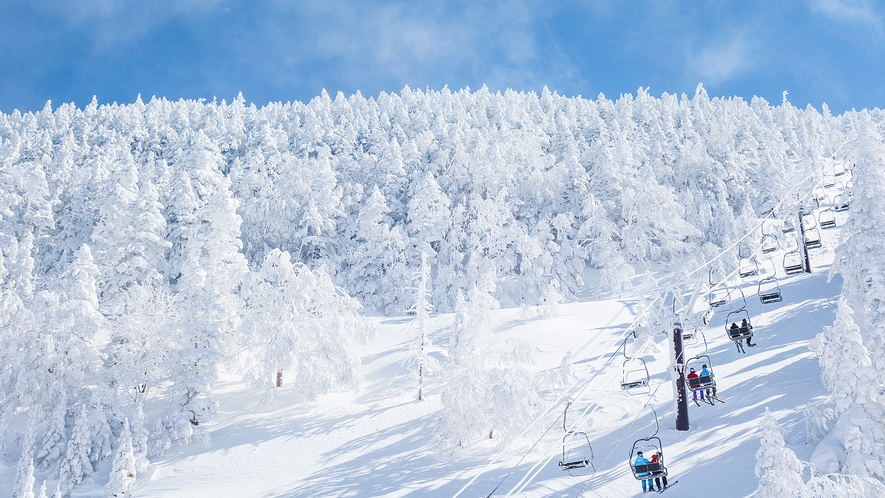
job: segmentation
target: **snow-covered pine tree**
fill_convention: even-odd
[[[128,419],[124,419],[123,426],[118,439],[108,483],[106,484],[105,489],[109,498],[123,497],[128,495],[127,490],[135,483],[137,474],[136,463],[136,459],[133,448],[133,442]]]
[[[87,476],[93,473],[94,469],[90,460],[89,455],[92,443],[89,425],[89,415],[85,404],[79,403],[74,412],[74,425],[67,446],[64,460],[61,464],[59,471],[59,480],[61,489],[65,492],[69,492],[75,485],[80,483]]]
[[[177,166],[188,175],[180,179],[179,185],[185,205],[175,207],[177,215],[174,231],[180,250],[174,289],[182,319],[178,325],[173,364],[173,385],[170,393],[181,407],[179,414],[195,426],[213,420],[217,413],[217,401],[211,396],[218,366],[225,358],[225,339],[235,332],[242,303],[236,291],[248,270],[246,261],[240,250],[240,218],[236,212],[238,203],[231,195],[229,179],[223,175],[221,151],[200,131],[190,137],[176,161]],[[185,431],[179,439],[188,440],[191,436]],[[178,421],[173,421],[172,427],[183,427]]]
[[[759,425],[762,432],[761,445],[756,454],[757,461],[755,473],[759,480],[759,484],[756,490],[756,496],[763,498],[780,498],[800,496],[804,483],[802,479],[803,466],[793,451],[786,447],[782,432],[773,415],[767,407]]]

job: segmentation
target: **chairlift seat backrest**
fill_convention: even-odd
[[[648,383],[646,379],[642,379],[634,381],[626,382],[622,382],[621,387],[625,390],[633,389],[643,387],[648,387]]]
[[[782,296],[780,292],[771,292],[773,293],[760,294],[760,300],[762,304],[768,304],[777,302],[781,302],[783,300]]]
[[[574,461],[566,462],[559,462],[559,466],[564,470],[571,470],[585,468],[590,466],[591,462],[587,459],[582,459]]]
[[[666,469],[662,467],[661,462],[655,462],[653,463],[636,465],[632,465],[634,472],[637,476],[646,476],[653,473],[657,473],[661,472],[666,476]]]

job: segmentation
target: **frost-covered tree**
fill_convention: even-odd
[[[105,487],[108,497],[116,497],[127,496],[128,489],[135,483],[137,474],[136,465],[136,458],[133,449],[132,435],[130,429],[128,419],[125,418],[114,455],[111,471],[108,482]]]
[[[430,284],[430,270],[427,260],[427,254],[422,250],[420,267],[415,279],[415,303],[411,310],[415,315],[413,325],[417,338],[415,345],[415,360],[417,364],[418,386],[417,400],[424,401],[424,378],[435,368],[436,363],[429,354],[432,346],[430,341],[427,321],[432,307],[428,300],[431,291]]]
[[[451,367],[454,372],[441,396],[442,407],[433,432],[439,449],[446,449],[470,445],[478,439],[498,437],[502,441],[511,435],[513,429],[524,426],[535,417],[541,404],[536,381],[526,367],[533,362],[533,356],[526,344],[509,339],[502,344],[493,343],[491,333],[493,322],[492,312],[498,304],[488,292],[474,288],[466,298],[458,298],[455,326],[450,338],[449,353],[453,363]]]
[[[794,496],[800,496],[804,483],[802,479],[803,466],[793,451],[786,447],[782,432],[771,412],[767,408],[759,423],[762,434],[760,449],[756,453],[757,461],[755,471],[756,475],[759,479],[759,484],[756,490],[756,496],[763,498],[780,498]]]
[[[335,390],[352,389],[358,385],[359,358],[346,347],[347,342],[365,340],[371,333],[371,328],[358,303],[333,284],[323,268],[313,271],[303,264],[293,265],[289,253],[274,249],[267,254],[260,268],[246,279],[242,292],[246,305],[237,339],[241,352],[237,360],[245,372],[244,379],[258,390],[269,392],[287,382],[305,399]]]
[[[92,440],[89,425],[89,414],[86,406],[81,403],[74,411],[74,424],[67,446],[64,460],[60,466],[59,475],[60,486],[65,490],[69,491],[86,477],[95,472],[89,455],[92,445]]]
[[[229,179],[222,174],[222,160],[219,149],[201,132],[196,132],[175,162],[188,175],[180,178],[180,188],[185,205],[177,206],[174,233],[180,252],[174,287],[181,319],[175,330],[175,349],[172,355],[173,386],[170,392],[181,407],[180,414],[195,426],[213,419],[217,412],[217,403],[212,396],[212,389],[217,377],[217,368],[224,358],[225,339],[236,330],[241,301],[236,291],[248,270],[239,239],[240,219],[236,212],[238,202],[231,196]]]

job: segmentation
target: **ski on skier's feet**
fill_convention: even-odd
[[[713,400],[717,401],[721,403],[724,403],[724,400],[722,400],[716,396],[708,396],[708,400],[709,398],[711,401],[711,405]]]
[[[670,482],[667,486],[665,486],[657,491],[658,493],[662,493],[679,482],[678,480]]]

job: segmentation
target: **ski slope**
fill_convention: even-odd
[[[783,251],[773,253],[784,301],[763,306],[756,295],[757,276],[743,280],[742,288],[754,327],[755,347],[740,355],[724,332],[725,312],[719,311],[703,330],[723,404],[696,406],[689,402],[690,431],[675,431],[674,383],[668,376],[669,354],[666,334],[654,334],[641,355],[650,370],[652,395],[631,395],[620,390],[623,358],[614,348],[639,311],[639,303],[630,299],[564,303],[557,318],[526,317],[518,308],[496,311],[495,336],[525,339],[538,350],[537,370],[557,375],[563,357],[571,350],[576,374],[584,377],[568,395],[574,401],[568,420],[582,419],[576,429],[588,433],[594,453],[595,474],[573,478],[558,468],[563,430],[561,418],[566,399],[550,394],[546,411],[525,434],[502,445],[498,439],[469,442],[462,451],[440,454],[432,449],[432,434],[446,375],[432,375],[425,380],[426,401],[416,401],[416,375],[409,363],[414,336],[408,317],[377,317],[378,338],[358,347],[364,381],[358,392],[323,396],[313,403],[297,403],[283,392],[271,405],[251,393],[234,377],[227,377],[217,390],[223,411],[211,431],[212,442],[203,446],[175,447],[153,462],[147,473],[140,476],[131,494],[140,498],[157,497],[433,496],[621,497],[642,492],[626,463],[633,442],[655,431],[655,417],[645,404],[656,409],[670,480],[679,482],[666,496],[752,496],[758,483],[754,470],[759,442],[758,419],[768,407],[784,431],[788,445],[802,461],[809,459],[813,446],[805,445],[804,406],[827,395],[820,381],[820,367],[806,345],[834,316],[842,279],[826,282],[839,229],[821,230],[823,247],[810,251],[813,273],[785,277],[780,263]],[[442,315],[431,318],[432,341],[444,344],[453,316]],[[73,496],[100,496],[103,483],[96,479],[75,489]],[[685,346],[687,356],[703,353],[703,341]],[[848,213],[837,213],[837,224],[843,224]]]

